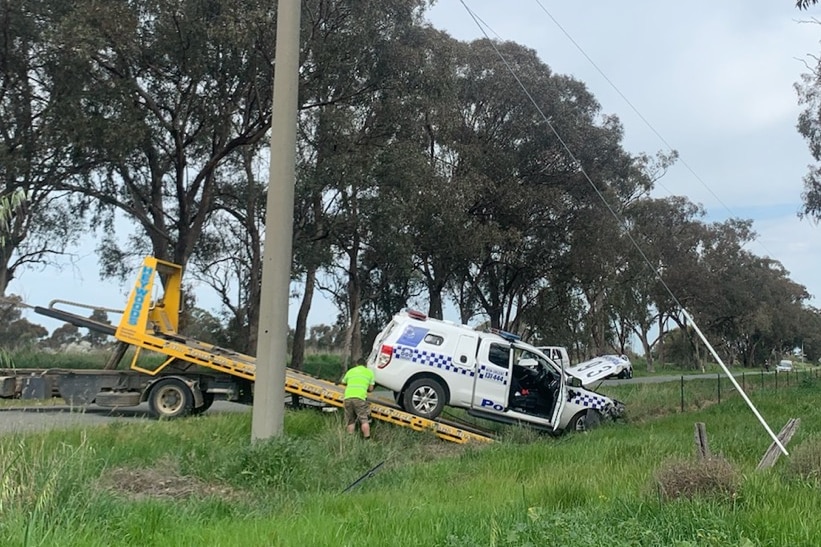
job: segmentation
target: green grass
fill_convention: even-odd
[[[439,546],[604,545],[816,545],[821,533],[821,494],[816,453],[821,435],[821,410],[817,403],[818,381],[810,378],[778,390],[766,387],[752,392],[758,408],[776,432],[790,417],[802,417],[802,424],[790,445],[800,466],[785,457],[767,473],[753,470],[771,440],[737,395],[683,414],[673,407],[653,416],[663,402],[650,390],[617,386],[632,412],[627,423],[611,424],[588,433],[553,438],[510,427],[500,442],[484,446],[460,446],[382,423],[375,423],[370,443],[344,433],[340,414],[304,410],[285,413],[285,435],[263,443],[250,443],[251,413],[212,414],[171,422],[134,422],[25,435],[0,436],[0,545],[96,546],[119,545],[226,545],[340,546],[429,545]],[[739,474],[738,492],[731,498],[661,499],[654,476],[671,459],[692,459],[694,422],[705,422],[712,452],[722,454]],[[380,461],[384,467],[346,494],[341,491]],[[180,483],[191,487],[175,498],[161,487]]]

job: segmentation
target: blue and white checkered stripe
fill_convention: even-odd
[[[410,347],[395,346],[393,350],[393,358],[408,360],[415,363],[444,371],[465,375],[470,377],[474,377],[474,370],[452,364],[452,357],[442,354]]]
[[[606,410],[610,405],[609,399],[589,393],[576,392],[570,391],[570,396],[568,400],[570,403],[598,410]]]

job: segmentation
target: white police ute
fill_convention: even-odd
[[[617,418],[623,415],[625,405],[609,397],[587,389],[583,385],[608,376],[612,371],[608,363],[599,363],[599,367],[591,365],[576,373],[564,369],[537,348],[523,342],[514,335],[502,332],[482,332],[465,325],[429,318],[424,313],[404,309],[378,334],[366,365],[374,371],[376,383],[394,392],[397,403],[406,411],[430,419],[438,417],[446,405],[466,409],[471,415],[507,423],[525,423],[534,427],[551,431],[568,430],[585,430],[604,418]]]

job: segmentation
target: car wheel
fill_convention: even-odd
[[[599,425],[600,421],[600,416],[596,410],[587,410],[586,411],[582,411],[573,416],[566,428],[567,432],[574,431],[579,432],[588,431]]]
[[[629,377],[628,372],[626,369],[624,369],[620,371],[617,376],[620,379],[625,379]]]
[[[445,405],[445,391],[440,382],[431,378],[421,378],[414,381],[403,391],[402,406],[406,411],[419,416],[430,419],[435,419],[442,411]]]

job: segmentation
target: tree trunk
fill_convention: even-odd
[[[362,358],[362,346],[360,322],[361,313],[361,285],[355,263],[354,259],[352,266],[355,269],[350,277],[348,286],[349,312],[350,323],[349,328],[349,338],[350,342],[349,346],[348,361],[351,364],[356,364],[356,361]]]
[[[664,330],[663,314],[660,313],[658,318],[659,338],[659,342],[658,346],[659,350],[658,362],[663,365],[664,361],[664,348],[663,341],[661,340]]]
[[[305,282],[305,291],[297,315],[294,336],[291,360],[291,368],[302,371],[304,362],[305,341],[307,330],[307,319],[311,306],[314,291],[317,267],[312,265],[307,268]]]
[[[4,296],[7,288],[11,280],[10,272],[8,268],[8,264],[4,261],[0,261],[0,296]]]
[[[443,319],[443,303],[442,299],[441,288],[437,289],[432,283],[428,283],[429,301],[428,316],[432,318]]]

